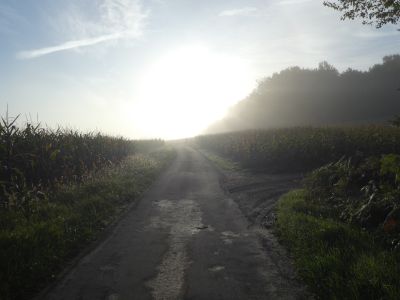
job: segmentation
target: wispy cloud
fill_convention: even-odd
[[[141,6],[138,0],[102,0],[100,5],[96,6],[97,12],[97,18],[91,20],[88,16],[84,16],[80,13],[74,13],[74,11],[67,11],[66,18],[70,35],[79,36],[79,38],[74,39],[52,46],[48,46],[36,49],[20,51],[15,55],[19,59],[30,59],[57,52],[91,46],[109,41],[134,39],[142,35],[143,31],[143,24],[148,14],[143,11]]]
[[[244,8],[239,8],[235,9],[225,10],[221,12],[220,12],[219,16],[225,17],[240,16],[248,16],[258,11],[259,10],[255,7],[242,7]]]
[[[85,39],[70,41],[64,43],[59,45],[48,47],[41,48],[33,50],[23,51],[17,53],[17,58],[22,59],[29,59],[39,57],[44,55],[53,53],[61,51],[68,50],[76,48],[85,47],[93,45],[107,41],[114,40],[121,38],[123,35],[117,33],[115,34],[105,35],[97,37]]]

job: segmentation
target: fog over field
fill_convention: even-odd
[[[390,121],[400,110],[400,54],[383,57],[383,62],[372,66],[366,71],[355,70],[350,68],[343,72],[339,72],[334,66],[322,61],[318,67],[313,69],[294,67],[286,69],[260,81],[256,89],[247,97],[231,108],[226,117],[210,126],[206,131],[211,133],[249,129],[300,126],[337,125],[348,125],[374,123],[384,123]]]

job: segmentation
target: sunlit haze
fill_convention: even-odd
[[[188,136],[201,132],[207,125],[223,116],[229,106],[245,97],[253,87],[251,73],[245,62],[238,58],[232,56],[214,53],[205,47],[198,45],[191,45],[177,48],[167,52],[158,59],[146,70],[141,78],[137,95],[138,102],[132,106],[131,114],[133,122],[138,130],[147,136],[155,136],[160,135],[166,138],[178,138]]]
[[[321,61],[327,61],[343,71],[349,67],[363,70],[380,61],[383,56],[398,52],[400,45],[396,26],[387,26],[379,30],[356,21],[341,21],[338,13],[322,5],[323,1],[297,0],[246,1],[118,0],[24,1],[2,0],[0,4],[0,63],[0,109],[3,116],[8,103],[10,115],[22,114],[22,122],[32,117],[53,128],[59,126],[126,136],[130,138],[161,138],[172,139],[192,136],[200,133],[212,123],[224,117],[230,107],[251,93],[258,80],[293,65],[314,68]]]

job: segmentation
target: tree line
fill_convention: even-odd
[[[339,72],[335,67],[326,62],[319,63],[318,68],[310,69],[295,67],[291,67],[261,80],[251,94],[231,108],[225,118],[213,124],[207,129],[207,133],[223,132],[247,129],[301,126],[336,125],[345,124],[381,123],[387,121],[400,112],[400,55],[384,56],[382,63],[374,65],[367,71],[354,70],[350,68],[343,72]]]

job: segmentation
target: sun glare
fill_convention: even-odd
[[[198,134],[211,123],[223,117],[228,108],[236,102],[244,98],[252,89],[254,85],[249,69],[244,61],[238,58],[214,53],[204,46],[194,45],[175,49],[165,54],[149,68],[143,77],[137,95],[138,103],[135,107],[133,118],[138,128],[147,137],[159,137],[170,139],[188,137]]]

